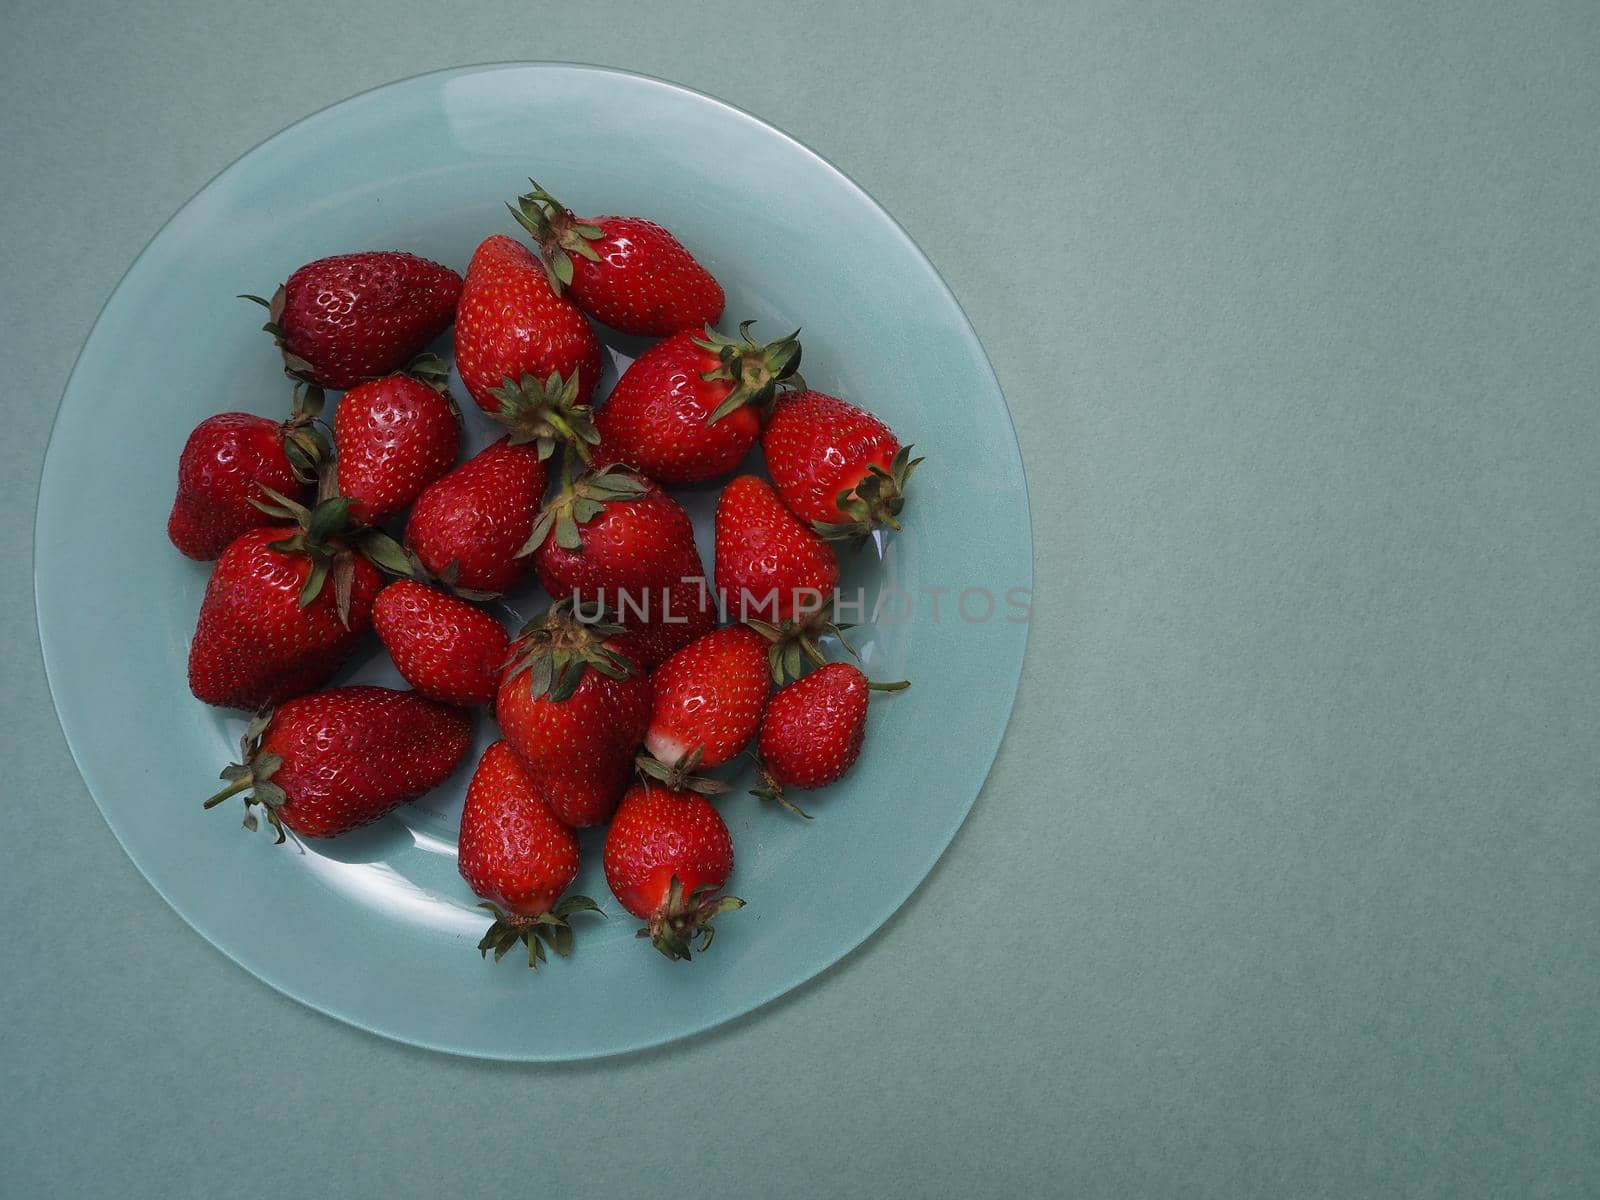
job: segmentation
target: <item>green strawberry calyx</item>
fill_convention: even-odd
[[[511,677],[526,673],[532,696],[548,696],[554,703],[564,703],[573,695],[589,668],[612,679],[625,679],[636,673],[636,666],[627,656],[605,644],[624,630],[609,622],[580,620],[571,613],[571,601],[565,598],[525,625],[512,646],[506,663]]]
[[[668,894],[659,908],[635,935],[640,938],[648,937],[657,950],[671,960],[690,961],[691,945],[697,936],[701,941],[692,950],[702,953],[711,945],[715,930],[712,921],[721,914],[743,908],[746,902],[735,896],[717,895],[718,888],[702,886],[686,894],[679,878],[675,873],[670,880]]]
[[[755,758],[760,780],[760,785],[751,790],[749,794],[767,801],[775,802],[783,808],[807,820],[812,820],[811,815],[797,805],[786,796],[783,785],[761,760],[759,756]]]
[[[600,255],[592,244],[606,236],[600,227],[577,217],[530,177],[530,192],[519,197],[515,205],[506,204],[515,220],[530,234],[537,245],[552,289],[558,294],[573,280],[572,255],[576,254],[592,262],[600,262]]]
[[[533,916],[508,913],[489,901],[477,905],[492,914],[494,921],[478,944],[480,955],[486,959],[492,949],[497,964],[518,943],[525,945],[529,969],[536,969],[539,963],[547,961],[546,946],[558,956],[565,957],[571,953],[574,943],[574,933],[567,918],[578,912],[604,913],[591,898],[581,895],[573,895],[563,899],[547,912]]]
[[[820,645],[820,638],[831,635],[854,659],[860,660],[859,652],[844,635],[844,631],[853,628],[854,624],[833,622],[825,608],[820,607],[777,623],[749,618],[744,622],[768,640],[767,659],[773,679],[780,686],[789,681],[799,679],[807,669],[827,665],[828,660]]]
[[[271,778],[282,765],[282,757],[276,754],[261,752],[261,739],[272,718],[272,710],[263,710],[254,716],[241,739],[241,761],[228,765],[219,775],[227,785],[204,801],[203,808],[210,810],[232,796],[248,790],[253,793],[244,798],[245,812],[242,826],[253,832],[259,827],[253,806],[261,805],[270,824],[276,832],[276,843],[281,844],[287,839],[278,811],[287,798],[284,789]]]
[[[459,559],[453,559],[436,574],[430,572],[417,555],[412,550],[402,550],[410,569],[410,577],[418,581],[465,600],[476,603],[486,603],[498,599],[501,593],[463,587],[459,584],[460,568]]]
[[[272,337],[282,356],[284,373],[292,378],[317,387],[314,367],[309,361],[291,352],[287,347],[286,335],[281,323],[286,304],[286,288],[280,284],[270,299],[252,294],[239,294],[237,298],[256,303],[268,310],[268,319],[260,328]]]
[[[292,414],[281,426],[284,450],[296,478],[306,483],[317,481],[322,468],[333,459],[333,448],[325,430],[320,425],[325,396],[322,387],[297,378],[293,388]]]
[[[518,381],[508,377],[490,393],[498,400],[498,406],[490,415],[509,429],[511,444],[534,444],[539,460],[547,460],[559,445],[569,445],[585,463],[589,461],[591,447],[599,443],[600,436],[594,424],[592,407],[578,402],[580,372],[576,371],[564,379],[559,371],[555,371],[543,382],[531,374],[524,374]]]
[[[574,481],[570,476],[571,456],[563,456],[563,484],[560,491],[544,508],[535,523],[529,538],[518,553],[518,557],[531,553],[544,543],[553,530],[557,546],[570,551],[580,550],[583,544],[579,528],[601,514],[609,503],[634,500],[646,494],[652,486],[649,481],[621,464],[613,464],[580,476]]]
[[[636,770],[645,783],[659,782],[670,790],[680,791],[687,790],[706,795],[716,795],[730,790],[728,783],[694,774],[703,756],[703,747],[697,746],[672,763],[665,763],[649,754],[639,754],[635,760]]]
[[[310,508],[263,485],[258,485],[268,500],[250,500],[263,513],[293,523],[296,528],[287,537],[268,543],[271,548],[283,554],[304,554],[312,564],[298,599],[299,606],[304,609],[316,600],[331,577],[333,583],[336,609],[341,623],[348,627],[356,554],[361,554],[382,570],[398,576],[412,576],[412,567],[400,545],[381,530],[361,527],[352,517],[349,499],[333,493],[333,473],[324,466],[317,502]]]
[[[906,486],[912,474],[925,459],[909,457],[912,447],[908,445],[897,451],[887,469],[876,463],[869,464],[866,472],[852,488],[840,492],[836,499],[836,506],[844,519],[836,522],[814,521],[813,530],[826,540],[847,541],[859,546],[883,526],[898,531],[902,528],[898,519],[904,507]]]
[[[452,411],[459,423],[461,415],[448,391],[449,365],[444,359],[432,353],[423,353],[414,358],[401,372],[451,400]]]
[[[780,384],[803,388],[805,383],[798,373],[802,353],[798,330],[765,346],[757,343],[748,336],[754,320],[739,324],[739,338],[731,338],[706,325],[703,337],[694,339],[695,346],[719,357],[719,365],[700,374],[706,382],[727,382],[733,386],[707,419],[708,424],[715,423],[739,408],[750,405],[764,411],[770,408]]]

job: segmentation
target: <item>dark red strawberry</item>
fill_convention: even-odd
[[[763,347],[748,340],[748,321],[740,326],[740,339],[730,339],[712,330],[676,333],[647,350],[628,368],[594,417],[601,441],[592,458],[598,464],[621,462],[664,484],[694,483],[735,470],[760,433],[760,410],[771,403],[779,383],[790,380],[800,363],[801,347],[794,334]]]
[[[761,440],[774,487],[792,513],[828,539],[860,540],[883,526],[898,530],[907,480],[923,459],[913,459],[885,423],[854,405],[817,391],[798,391],[778,398]]]
[[[695,542],[692,523],[680,505],[652,482],[614,465],[564,485],[561,493],[547,505],[532,534],[534,566],[544,587],[552,597],[574,597],[588,611],[600,608],[627,630],[617,645],[640,668],[649,670],[715,625],[715,612]]]
[[[405,531],[405,542],[430,573],[464,589],[483,594],[506,592],[520,577],[527,561],[521,556],[536,521],[547,480],[546,467],[533,446],[512,444],[504,437],[425,488],[414,503]]]
[[[577,217],[530,179],[533,191],[521,197],[511,212],[538,244],[553,285],[558,291],[565,285],[580,308],[591,317],[621,331],[640,336],[657,337],[714,324],[721,316],[725,294],[713,276],[664,227],[642,218],[622,216]]]
[[[241,412],[221,413],[206,419],[192,431],[180,456],[177,493],[167,526],[170,541],[185,555],[196,560],[215,560],[235,538],[248,530],[276,523],[252,502],[266,500],[262,485],[302,503],[312,499],[318,466],[329,457],[326,440],[314,423],[321,406],[322,390],[301,385],[296,387],[294,414],[284,423]]]
[[[710,945],[714,930],[711,921],[720,913],[744,907],[743,899],[717,895],[732,872],[734,849],[725,823],[713,805],[697,790],[672,788],[646,778],[629,789],[607,830],[602,859],[608,886],[627,911],[647,923],[637,936],[649,937],[658,950],[671,959],[689,960],[693,938],[700,936],[700,952]]]
[[[221,772],[228,786],[205,802],[207,809],[247,789],[245,827],[257,828],[252,806],[260,804],[282,843],[285,828],[307,838],[329,837],[363,826],[438,786],[465,756],[471,741],[470,719],[464,711],[425,699],[413,692],[355,685],[291,699],[271,713],[259,715],[248,728],[241,745],[242,760]]]
[[[767,639],[746,625],[731,625],[711,632],[673,654],[653,673],[654,709],[643,743],[659,762],[673,766],[698,751],[698,768],[716,767],[734,759],[756,735],[770,688]]]
[[[493,704],[509,646],[509,636],[495,617],[461,599],[413,580],[400,578],[381,590],[373,606],[373,624],[401,676],[420,693],[438,701],[465,706],[484,706]]]
[[[786,509],[772,488],[756,476],[744,475],[729,482],[719,499],[715,520],[715,580],[723,608],[731,619],[744,620],[755,616],[774,623],[790,620],[821,608],[834,592],[839,580],[838,564],[830,546]]]
[[[772,698],[761,721],[758,748],[763,784],[751,794],[777,801],[802,816],[808,816],[786,798],[785,789],[809,790],[823,787],[840,779],[857,760],[863,743],[870,691],[903,691],[909,682],[875,683],[852,665],[834,662],[780,689]]]
[[[593,437],[587,406],[601,370],[601,344],[577,305],[553,291],[540,262],[524,245],[505,235],[493,235],[480,244],[471,261],[457,310],[455,334],[456,366],[475,403],[511,428],[516,439],[542,445],[544,458],[555,441],[568,440],[583,444]]]
[[[407,253],[388,251],[339,255],[314,261],[296,270],[269,301],[247,297],[268,306],[270,317],[265,329],[278,340],[288,373],[329,388],[344,389],[363,381],[390,374],[406,364],[451,323],[462,284],[461,277],[445,266]]]
[[[446,369],[444,362],[430,356],[413,364],[408,373],[391,375],[353,387],[339,400],[334,419],[334,437],[338,455],[336,467],[339,493],[350,499],[352,515],[364,524],[376,524],[409,507],[426,486],[443,476],[455,462],[460,440],[459,416],[445,389]]]
[[[339,668],[371,624],[371,609],[382,580],[370,557],[399,573],[410,569],[397,545],[377,530],[355,531],[350,528],[347,500],[330,498],[310,510],[276,494],[279,518],[299,523],[251,530],[234,541],[218,560],[207,586],[189,656],[188,674],[191,691],[206,703],[249,710],[275,704],[323,685]]]
[[[611,815],[631,776],[634,757],[651,715],[651,682],[608,645],[616,627],[582,624],[558,605],[528,625],[513,647],[513,659],[501,682],[495,711],[503,732],[539,790],[562,821],[573,827],[601,824]]]
[[[686,574],[662,591],[650,593],[648,608],[624,604],[616,615],[624,631],[614,639],[614,648],[645,670],[652,670],[685,645],[715,627],[717,618],[715,602],[705,578],[699,574]]]
[[[598,906],[586,896],[561,897],[576,877],[580,864],[578,838],[553,813],[505,741],[496,741],[484,752],[470,783],[463,808],[458,846],[458,870],[495,919],[478,947],[484,957],[493,949],[497,963],[517,943],[525,944],[530,969],[546,959],[545,944],[562,957],[572,950],[573,932],[566,918],[576,911],[598,911]]]

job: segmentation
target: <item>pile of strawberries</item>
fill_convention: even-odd
[[[478,949],[499,959],[520,943],[531,965],[572,949],[571,915],[598,906],[567,891],[579,871],[578,827],[606,825],[603,856],[608,887],[662,953],[679,960],[710,943],[713,917],[744,902],[723,892],[734,863],[729,830],[709,798],[729,785],[697,773],[729,764],[754,746],[762,795],[798,813],[788,793],[834,783],[861,751],[869,692],[907,685],[870,682],[853,664],[827,662],[818,640],[844,637],[831,619],[839,571],[833,543],[858,543],[897,524],[914,461],[885,424],[856,406],[804,387],[796,334],[765,344],[715,331],[725,299],[718,281],[662,226],[634,217],[577,217],[536,185],[510,209],[535,244],[491,235],[474,252],[464,280],[448,267],[402,252],[341,254],[299,268],[265,305],[294,393],[287,420],[225,412],[200,423],[184,447],[168,536],[189,558],[215,560],[189,655],[189,687],[202,702],[256,713],[211,805],[244,793],[246,828],[256,829],[258,806],[279,836],[331,837],[366,824],[439,785],[469,752],[472,707],[491,708],[503,738],[485,750],[468,787],[459,836],[459,872],[495,918]],[[702,482],[734,471],[759,439],[771,474],[730,479],[716,504],[713,584],[708,585],[688,515],[662,486]],[[506,429],[500,440],[458,465],[462,416],[448,392],[446,363],[422,351],[454,323],[455,366],[474,403]],[[411,690],[325,686],[373,629]],[[655,341],[624,373],[602,406],[594,403],[603,350],[590,320]],[[530,567],[555,602],[512,638],[486,605],[522,580]],[[343,390],[328,425],[325,389]]]

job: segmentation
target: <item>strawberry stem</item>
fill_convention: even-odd
[[[231,783],[226,787],[209,797],[203,804],[203,809],[209,810],[233,796],[254,786],[254,779],[252,775],[246,774]]]

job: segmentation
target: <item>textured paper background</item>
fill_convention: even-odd
[[[1596,1068],[1600,845],[1598,649],[1600,27],[1593,4],[1184,4],[312,4],[12,4],[0,53],[0,272],[8,428],[0,447],[7,561],[0,617],[6,834],[0,840],[0,1193],[10,1196],[447,1195],[490,1188],[536,1195],[990,1196],[1589,1195],[1600,1189]],[[509,58],[588,60],[668,76],[758,112],[829,156],[899,217],[953,284],[995,361],[1028,459],[1037,545],[1036,623],[1014,723],[975,814],[924,889],[862,952],[788,1000],[685,1045],[597,1064],[553,1069],[483,1065],[393,1046],[318,1016],[264,988],[192,934],[127,863],[80,784],[56,725],[39,664],[27,568],[33,499],[51,415],[78,347],[122,270],[166,217],[226,162],[296,117],[371,85],[436,66]]]

